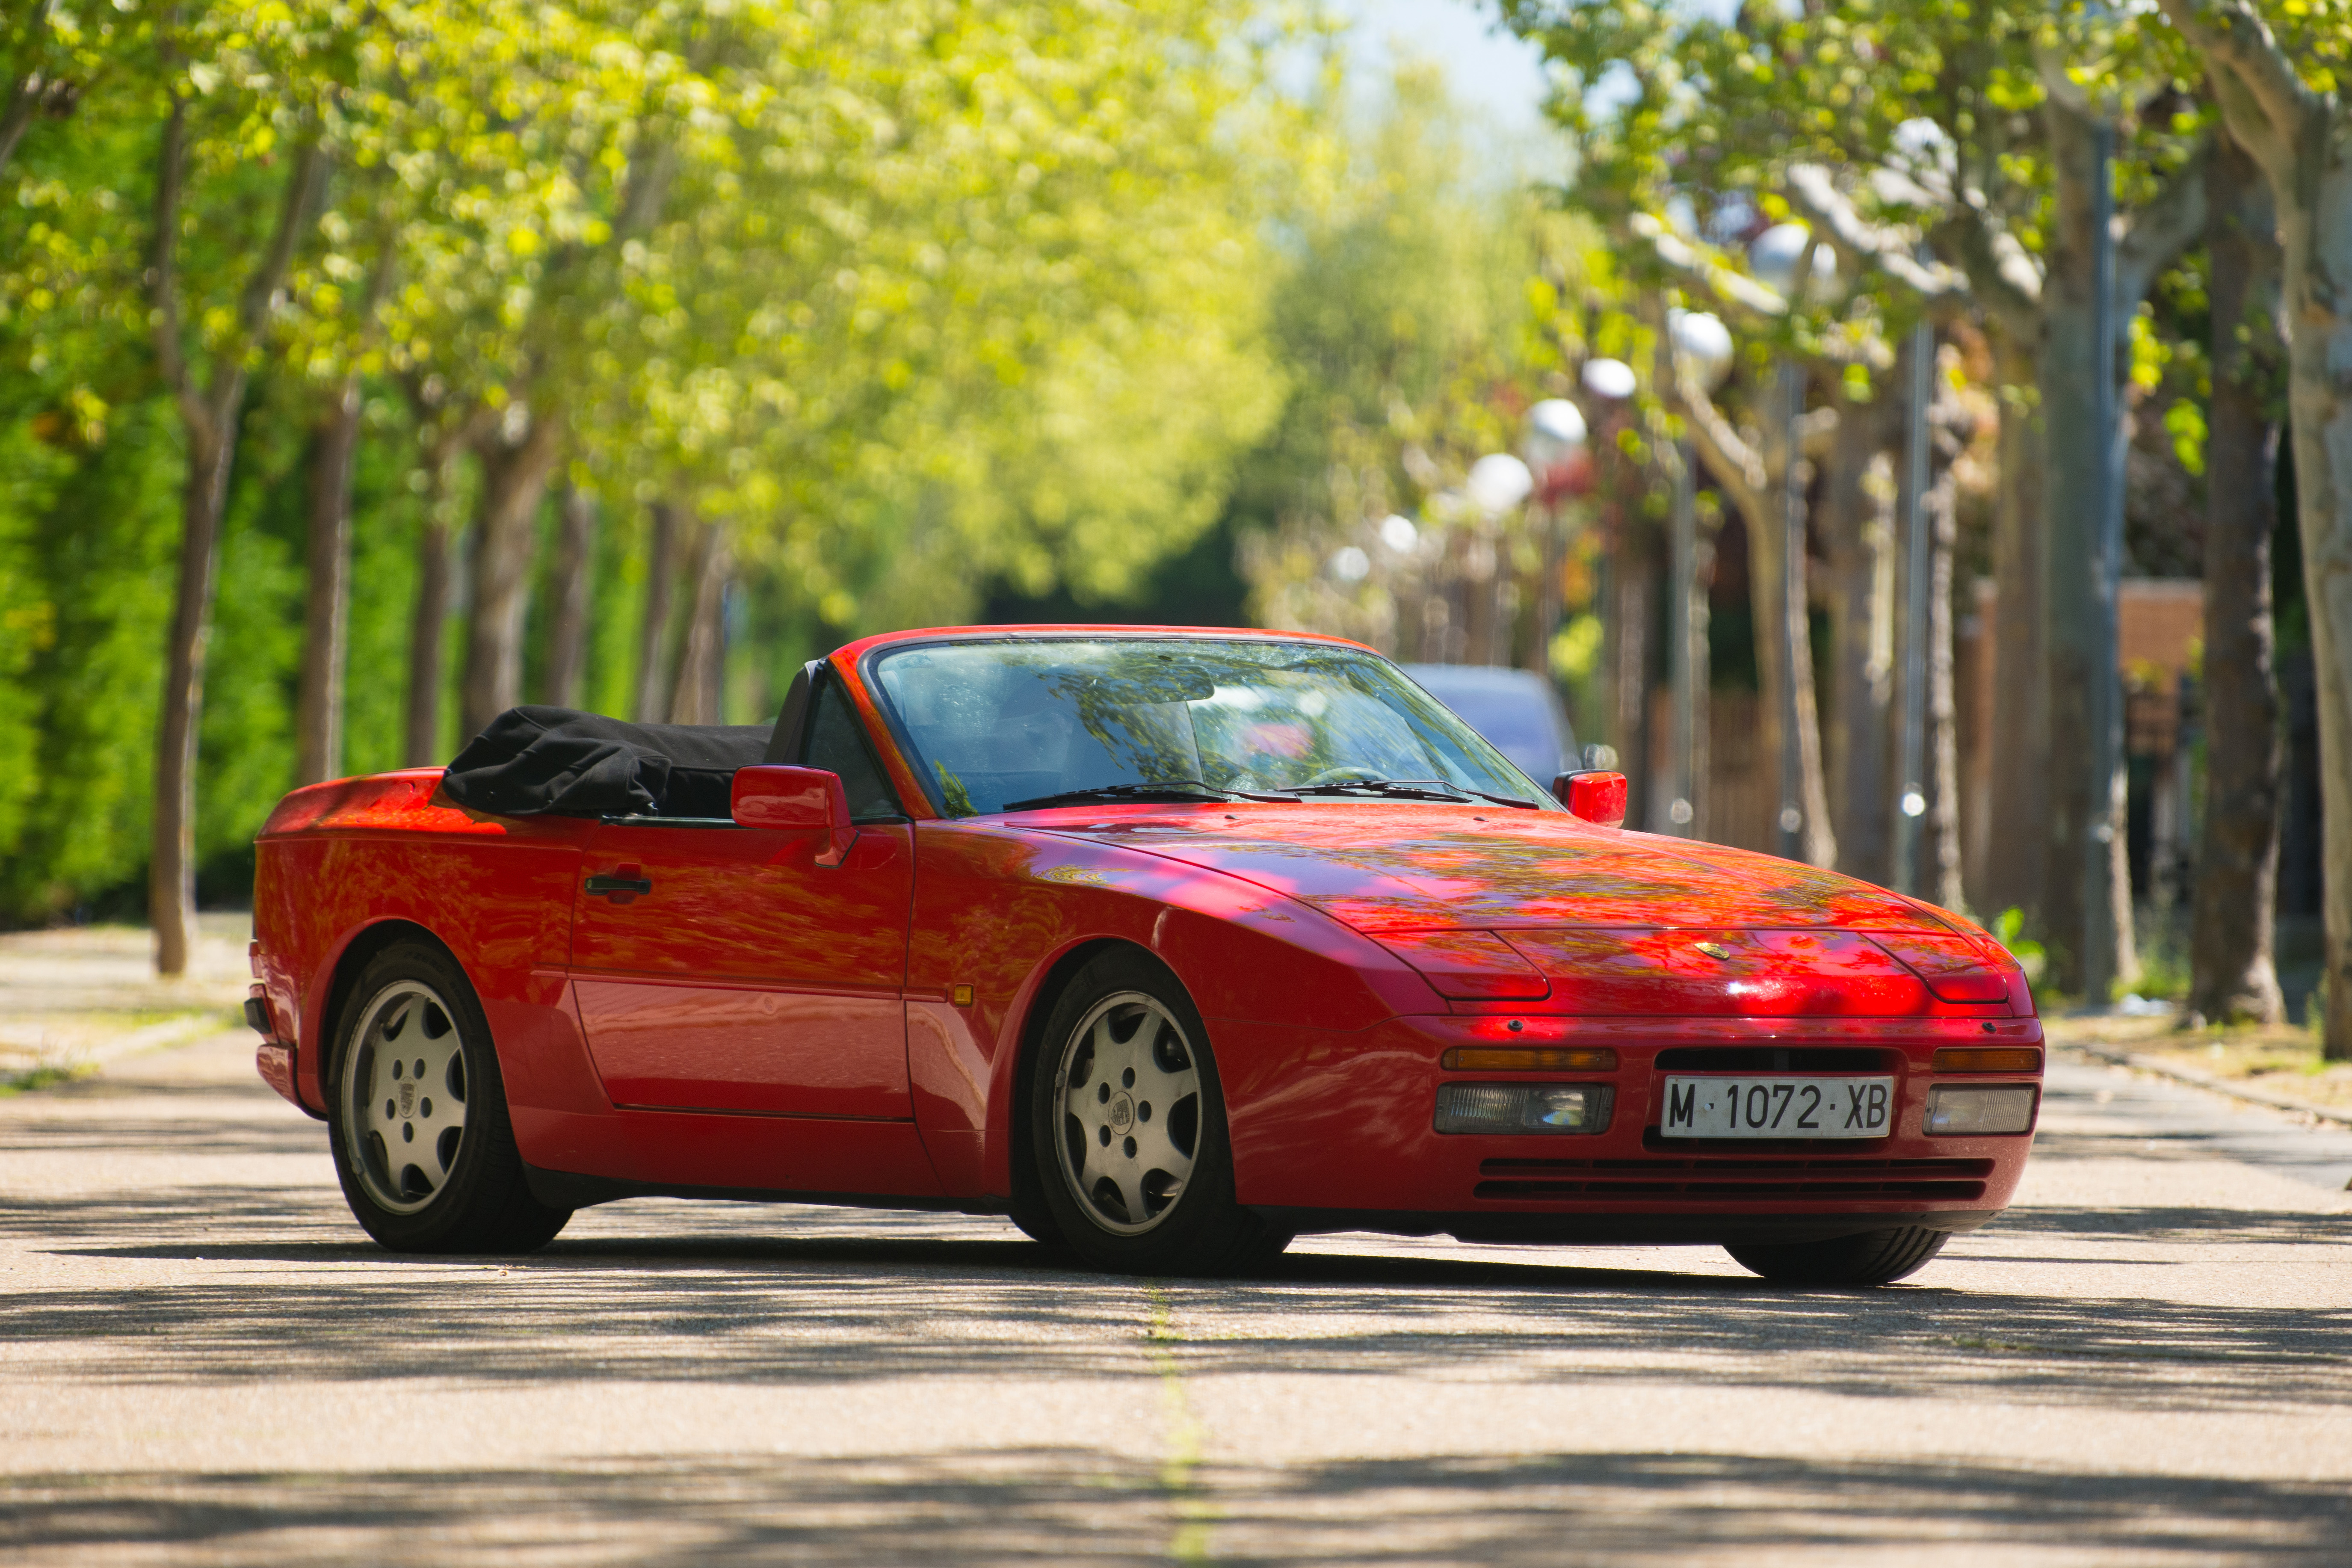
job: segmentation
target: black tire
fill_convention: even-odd
[[[327,1082],[331,1148],[340,1183],[354,1217],[374,1240],[394,1252],[509,1255],[534,1250],[561,1232],[572,1211],[543,1205],[530,1194],[508,1115],[495,1047],[478,999],[458,963],[444,950],[424,942],[404,942],[386,948],[368,961],[336,1018]]]
[[[1016,1204],[1008,1209],[1006,1217],[1023,1233],[1032,1240],[1048,1248],[1066,1254],[1070,1246],[1041,1199],[1035,1205]]]
[[[1820,1241],[1778,1244],[1727,1245],[1726,1249],[1741,1266],[1775,1283],[1803,1286],[1879,1286],[1899,1280],[1917,1271],[1939,1253],[1948,1239],[1948,1233],[1913,1226]]]
[[[1292,1239],[1236,1202],[1223,1100],[1204,1025],[1181,984],[1163,964],[1139,950],[1120,948],[1091,960],[1073,976],[1053,1006],[1030,1068],[1031,1152],[1038,1188],[1060,1239],[1097,1269],[1149,1276],[1229,1277],[1262,1268]],[[1097,1059],[1116,1049],[1144,1070],[1143,1087],[1170,1084],[1174,1101],[1155,1106],[1138,1092],[1133,1066],[1096,1075]],[[1068,1113],[1073,1095],[1087,1104],[1087,1120]]]

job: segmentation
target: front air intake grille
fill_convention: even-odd
[[[1744,1159],[1637,1158],[1566,1160],[1498,1158],[1483,1161],[1474,1195],[1478,1199],[1513,1201],[1615,1197],[1634,1198],[1706,1197],[1722,1199],[1805,1200],[1837,1198],[1901,1198],[1965,1201],[1980,1197],[1994,1163],[1990,1160],[1957,1158],[1862,1159],[1753,1158]]]

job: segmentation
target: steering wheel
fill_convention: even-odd
[[[1307,780],[1302,787],[1356,782],[1380,782],[1388,776],[1377,769],[1358,765],[1344,765],[1328,769]]]

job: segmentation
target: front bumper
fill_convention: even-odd
[[[1928,1137],[1924,1128],[1928,1090],[1937,1083],[2032,1083],[2038,1074],[1936,1074],[1929,1064],[1939,1046],[2041,1046],[2041,1024],[2033,1018],[1559,1018],[1531,1015],[1403,1016],[1351,1035],[1217,1023],[1211,1026],[1226,1085],[1238,1197],[1290,1229],[1367,1228],[1492,1239],[1628,1242],[1802,1240],[1911,1224],[1951,1231],[1974,1228],[2008,1205],[2024,1166],[2032,1134]],[[1895,1108],[1885,1137],[1852,1141],[1668,1139],[1660,1135],[1663,1075],[1694,1070],[1691,1051],[1754,1053],[1753,1072],[1808,1072],[1804,1062],[1867,1052],[1872,1072],[1894,1078]],[[1607,1130],[1592,1134],[1438,1133],[1433,1125],[1438,1088],[1446,1082],[1538,1080],[1611,1084],[1614,1104]],[[1439,1065],[1448,1047],[1606,1045],[1619,1064],[1606,1071],[1465,1073]]]

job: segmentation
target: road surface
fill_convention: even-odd
[[[386,1562],[1104,1563],[2352,1563],[2352,1138],[2106,1068],[2058,1064],[2020,1205],[1899,1287],[1870,1293],[1775,1289],[1709,1249],[1537,1250],[1350,1237],[1307,1239],[1265,1281],[1148,1284],[1070,1271],[994,1220],[645,1200],[584,1212],[545,1253],[505,1262],[398,1259],[369,1245],[343,1211],[317,1124],[253,1079],[249,1036],[230,1034],[117,1062],[101,1077],[0,1103],[0,1563],[87,1563]]]

